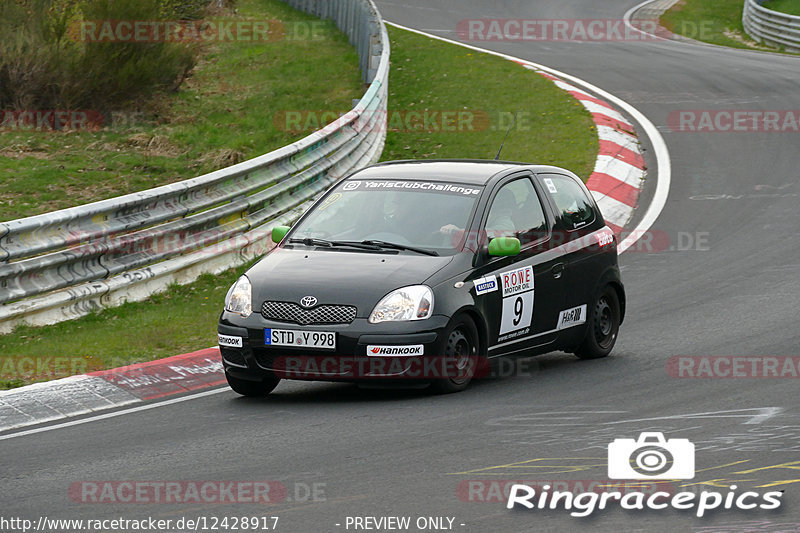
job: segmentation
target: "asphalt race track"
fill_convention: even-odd
[[[437,397],[415,390],[366,390],[347,384],[284,382],[265,400],[242,399],[230,390],[171,405],[2,441],[0,449],[1,514],[29,518],[149,518],[278,516],[277,532],[354,531],[353,517],[409,516],[415,532],[418,517],[448,517],[455,531],[745,531],[746,524],[760,524],[760,531],[800,531],[800,406],[797,377],[691,379],[671,376],[666,363],[675,356],[798,356],[800,288],[800,197],[799,132],[673,132],[666,123],[669,113],[682,110],[800,110],[800,58],[668,41],[634,42],[527,42],[471,43],[546,65],[583,79],[631,103],[657,125],[669,147],[673,178],[666,206],[652,230],[657,250],[635,246],[620,257],[628,296],[627,316],[615,352],[606,360],[582,361],[563,353],[519,361],[506,377],[479,380],[463,393]],[[496,490],[505,480],[576,481],[606,480],[606,446],[616,438],[636,438],[641,431],[662,432],[669,438],[688,438],[696,445],[696,477],[672,484],[672,491],[714,490],[726,494],[730,485],[758,492],[786,489],[779,510],[718,510],[698,519],[692,511],[621,510],[616,504],[587,518],[574,518],[566,510],[508,510]],[[455,40],[455,26],[461,19],[619,19],[637,0],[566,0],[555,2],[452,0],[378,1],[384,19]],[[273,480],[286,486],[287,499],[270,505],[246,503],[87,503],[75,491],[76,482]],[[657,173],[651,151],[647,152],[650,177]]]

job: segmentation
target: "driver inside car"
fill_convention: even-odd
[[[516,231],[516,227],[513,220],[513,215],[517,209],[517,203],[516,198],[512,191],[505,187],[500,190],[494,200],[489,213],[486,225],[486,234],[489,239],[504,236],[514,236]],[[451,235],[464,230],[452,224],[448,224],[440,227],[440,232],[444,234]]]

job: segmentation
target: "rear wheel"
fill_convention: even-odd
[[[447,334],[447,339],[441,365],[436,367],[443,369],[445,377],[435,380],[432,385],[435,391],[441,393],[449,393],[462,391],[468,386],[474,375],[480,359],[478,355],[479,339],[477,328],[472,320],[468,316],[463,316],[454,321]]]
[[[600,294],[590,310],[586,335],[582,343],[575,352],[576,356],[582,359],[594,359],[607,356],[612,350],[617,339],[620,322],[620,307],[618,295],[612,286],[606,286]]]
[[[225,375],[229,385],[235,392],[243,396],[252,397],[262,397],[267,395],[275,389],[281,379],[273,375],[264,378],[258,381],[253,381],[237,378],[229,375],[226,371]]]

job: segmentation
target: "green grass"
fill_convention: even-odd
[[[697,40],[713,44],[737,48],[773,51],[780,51],[775,48],[763,45],[750,38],[744,30],[742,23],[744,0],[682,0],[662,16],[660,20],[661,25],[671,32]],[[777,3],[800,6],[800,0],[773,0]]]
[[[503,153],[504,159],[556,164],[571,169],[584,178],[588,177],[596,158],[598,143],[591,117],[579,103],[541,76],[506,60],[470,51],[392,28],[392,67],[390,83],[390,113],[417,109],[482,111],[491,116],[519,111],[518,123],[508,138]],[[213,346],[216,341],[216,324],[227,289],[247,267],[241,267],[217,276],[208,275],[187,286],[176,286],[143,302],[126,304],[79,319],[45,327],[19,327],[11,334],[0,337],[0,388],[10,388],[34,381],[68,374],[33,375],[18,371],[27,361],[54,358],[84,364],[79,372],[141,362]],[[382,159],[447,157],[460,158],[494,158],[507,128],[489,123],[473,131],[428,133],[421,132],[389,131]],[[235,116],[228,119],[232,122],[242,118]]]
[[[765,8],[793,15],[800,16],[800,0],[768,0],[763,5]]]
[[[326,108],[351,109],[353,99],[363,94],[357,54],[344,35],[330,22],[323,23],[276,0],[238,0],[238,17],[261,20],[278,19],[286,22],[287,34],[294,28],[312,27],[316,39],[284,39],[271,42],[226,42],[207,45],[194,72],[175,93],[148,103],[137,111],[125,110],[115,114],[116,123],[97,132],[81,131],[68,132],[0,130],[0,222],[138,191],[200,175],[267,152],[295,141],[304,135],[277,128],[275,116],[285,110]],[[312,82],[323,78],[324,83]]]
[[[390,126],[381,160],[440,158],[494,158],[502,142],[514,113],[519,113],[501,153],[502,159],[563,166],[587,180],[594,166],[598,143],[591,116],[580,103],[542,76],[504,59],[449,44],[395,28],[389,28],[392,47],[392,66],[389,83],[389,114]],[[396,132],[391,127],[392,119],[409,116],[410,112],[432,111],[466,112],[464,121],[450,123],[449,131],[410,131],[402,127]]]

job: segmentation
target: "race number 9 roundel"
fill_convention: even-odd
[[[530,327],[533,315],[534,299],[534,278],[532,266],[527,266],[500,274],[503,296],[501,321],[499,335],[503,335],[510,332]]]

